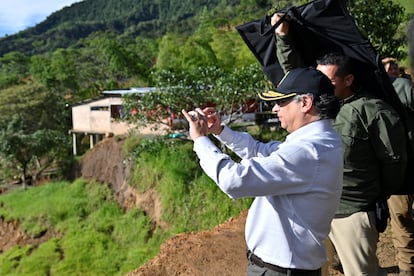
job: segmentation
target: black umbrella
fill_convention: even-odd
[[[297,7],[293,6],[279,11],[289,17],[289,32],[293,32],[294,43],[306,66],[316,66],[316,59],[330,52],[340,52],[353,58],[358,64],[360,79],[365,90],[376,95],[391,104],[399,113],[403,115],[403,108],[383,66],[380,57],[372,45],[361,33],[346,8],[343,0],[316,0]],[[276,85],[284,75],[277,58],[274,30],[278,24],[271,26],[270,21],[271,17],[266,15],[262,18],[236,27],[242,38],[261,64],[264,72],[271,82]],[[284,19],[283,17],[278,23]]]
[[[399,113],[408,131],[414,132],[414,126],[408,123],[414,116],[405,110],[385,70],[379,55],[367,38],[362,35],[348,11],[343,0],[316,0],[297,7],[293,6],[279,11],[289,17],[289,32],[292,33],[293,42],[303,61],[305,66],[316,66],[316,59],[330,52],[340,52],[354,59],[358,64],[356,73],[365,91],[375,95],[387,102]],[[262,18],[236,27],[242,38],[261,64],[264,72],[270,81],[276,86],[284,75],[276,55],[275,28],[284,20],[283,16],[275,26],[271,26],[269,15]],[[414,146],[409,152],[409,161],[406,186],[401,194],[414,192],[414,171],[409,167],[414,165]]]

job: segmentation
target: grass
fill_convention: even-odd
[[[7,221],[18,221],[22,231],[33,237],[39,236],[48,231],[55,231],[58,235],[38,245],[16,246],[0,254],[0,275],[123,275],[137,268],[157,254],[162,243],[167,239],[177,233],[209,229],[248,208],[252,199],[231,199],[226,195],[201,171],[190,141],[177,139],[132,137],[124,143],[124,153],[129,154],[128,158],[135,162],[131,184],[141,191],[156,189],[162,199],[163,216],[162,220],[170,227],[166,230],[154,226],[150,218],[140,209],[123,210],[117,203],[110,188],[105,185],[80,179],[73,182],[57,182],[22,190],[14,190],[0,196],[0,217]],[[253,135],[270,139],[273,135],[265,134],[259,129],[249,129]],[[284,137],[283,133],[275,132],[280,137]]]
[[[155,188],[162,198],[163,220],[170,225],[172,234],[203,229],[210,228],[222,222],[227,218],[237,215],[241,210],[247,208],[252,200],[247,199],[233,200],[219,190],[212,180],[207,177],[200,169],[197,158],[192,149],[193,143],[187,140],[179,140],[158,138],[157,140],[145,141],[132,153],[138,156],[131,185],[137,184],[137,190],[144,191],[151,188]]]
[[[0,275],[120,275],[132,270],[151,256],[156,255],[157,250],[154,244],[159,245],[158,237],[154,235],[154,240],[148,242],[152,225],[148,217],[140,210],[133,210],[125,212],[120,208],[111,195],[112,191],[105,185],[78,180],[73,183],[59,182],[33,188],[26,191],[20,190],[5,194],[0,197],[0,216],[7,220],[18,220],[23,230],[30,235],[35,236],[47,229],[57,231],[60,235],[37,246],[16,246],[0,254]]]
[[[405,8],[408,13],[413,14],[414,14],[414,1],[410,0],[396,0],[394,1],[400,4]]]

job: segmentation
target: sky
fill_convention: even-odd
[[[32,27],[46,19],[50,14],[76,2],[80,2],[80,0],[39,0],[35,1],[31,0],[0,0],[0,37],[4,37],[6,35],[11,35],[28,28],[28,27]]]

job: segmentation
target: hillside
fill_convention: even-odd
[[[4,99],[10,95],[21,103],[23,98],[13,96],[24,93],[31,100],[37,99],[37,91],[19,85],[20,77],[29,82],[36,78],[54,86],[50,91],[58,91],[76,99],[82,99],[101,89],[105,89],[111,85],[127,85],[148,81],[146,64],[151,64],[161,58],[156,55],[156,47],[138,39],[146,37],[158,39],[168,32],[191,34],[200,20],[203,11],[208,10],[213,15],[219,15],[214,19],[215,28],[224,23],[232,25],[241,18],[245,21],[262,16],[271,1],[265,0],[209,0],[184,1],[84,0],[49,16],[45,21],[34,27],[12,36],[0,38],[0,58],[5,52],[18,51],[28,55],[53,53],[57,48],[72,48],[69,52],[57,50],[53,59],[47,55],[32,62],[22,56],[22,67],[14,71],[7,67],[2,71],[4,83],[18,84],[5,90]],[[245,216],[244,212],[209,230],[179,234],[166,241],[158,255],[129,274],[137,275],[245,275],[246,261],[244,254],[245,246],[243,237]],[[87,179],[96,179],[105,185],[109,183],[118,201],[119,205],[126,209],[141,209],[150,219],[151,225],[165,227],[162,215],[168,213],[161,205],[160,196],[155,189],[149,189],[142,193],[128,185],[129,167],[122,154],[122,139],[112,138],[99,143],[83,157],[79,175]],[[115,51],[114,54],[127,53],[132,55],[121,55],[134,63],[143,65],[125,73],[122,69],[130,69],[122,63],[110,68],[105,62],[115,55],[97,55],[99,47],[90,52],[82,40],[94,32],[110,31],[121,41],[131,41],[136,38],[136,46],[128,48],[128,51]],[[52,231],[42,232],[40,236],[29,236],[22,232],[16,222],[4,222],[0,215],[0,254],[15,245],[40,245],[59,234]],[[395,253],[390,241],[389,229],[382,235],[378,254],[383,265],[393,271],[395,264],[394,257]],[[29,110],[26,106],[11,114],[30,114],[21,118],[47,118],[47,122],[52,122],[51,117],[39,116],[39,112],[20,112]],[[74,74],[56,74],[44,75],[39,73],[53,72],[42,67],[50,62],[54,61],[59,73],[73,72]],[[216,48],[226,50],[225,45],[234,45],[218,36],[216,41],[224,42]],[[115,46],[111,49],[122,50],[117,44],[104,43],[113,41],[101,39],[102,45]],[[187,48],[177,47],[182,53],[184,48],[191,54],[196,52],[189,43]],[[28,68],[38,69],[37,73],[27,79]],[[13,107],[13,101],[2,100],[2,107]],[[184,220],[188,217],[178,213],[171,221]],[[194,208],[181,208],[187,210],[189,217],[194,217]],[[169,65],[177,55],[166,55]],[[57,111],[43,108],[53,114],[61,114],[63,109]],[[153,56],[148,63],[142,62],[137,53],[141,54],[144,61]],[[5,115],[4,108],[1,113],[7,122],[11,116]],[[49,107],[59,107],[63,102],[57,102]],[[81,61],[72,68],[70,61]],[[217,52],[217,54],[224,52],[230,57],[231,50]],[[133,259],[132,265],[127,270],[134,268],[136,259]],[[202,195],[201,189],[192,195]],[[216,213],[217,204],[210,208]],[[108,266],[115,267],[112,259]],[[10,79],[12,71],[16,80]],[[64,128],[65,138],[69,128]],[[65,54],[73,54],[73,59]],[[66,122],[59,118],[56,122]],[[183,60],[189,56],[181,55]],[[120,231],[124,238],[126,232]],[[140,80],[133,79],[139,75]],[[135,45],[133,42],[124,45]],[[141,43],[149,48],[141,47]],[[20,57],[12,57],[12,61]],[[331,271],[329,275],[337,275]],[[165,43],[172,46],[177,44]],[[201,206],[195,199],[196,205]],[[133,38],[129,40],[121,38]]]
[[[198,26],[198,20],[204,10],[208,11],[219,26],[225,19],[235,25],[262,17],[264,13],[274,6],[284,7],[304,3],[304,1],[292,0],[278,1],[278,3],[267,0],[256,1],[224,0],[208,0],[184,1],[180,0],[158,1],[146,0],[142,1],[126,0],[82,0],[51,14],[46,19],[35,26],[22,31],[18,33],[0,38],[0,57],[9,52],[16,51],[29,55],[51,52],[59,48],[82,47],[82,39],[96,32],[112,32],[120,36],[150,38],[159,38],[168,32],[190,35]],[[409,14],[413,14],[414,10],[413,2],[409,0],[392,0],[404,7]]]
[[[231,19],[243,18],[243,15],[256,17],[262,16],[263,10],[272,6],[263,0],[263,4],[259,5],[252,1],[253,4],[243,3],[239,0],[208,0],[184,1],[176,0],[162,1],[108,0],[85,0],[71,5],[51,14],[47,19],[33,27],[13,35],[0,38],[0,57],[11,51],[18,51],[27,55],[40,54],[51,52],[59,48],[82,47],[82,39],[95,32],[112,32],[120,36],[155,38],[160,38],[167,32],[172,32],[190,35],[197,27],[197,18],[204,9],[210,11],[214,17]]]
[[[245,256],[244,225],[247,212],[243,211],[239,216],[231,218],[210,230],[179,234],[169,239],[161,246],[159,254],[154,258],[135,270],[127,274],[130,276],[140,275],[145,276],[184,275],[227,275],[231,276],[245,275],[247,262]],[[97,145],[83,157],[80,169],[81,176],[90,179],[96,179],[104,183],[109,183],[117,197],[120,204],[126,208],[142,208],[154,222],[162,225],[161,215],[162,211],[158,194],[154,191],[150,191],[143,194],[139,193],[133,188],[127,185],[125,180],[129,174],[129,168],[123,165],[122,146],[123,140],[115,138],[108,138]],[[17,223],[13,222],[7,223],[0,219],[0,253],[15,245],[37,245],[59,234],[51,232],[44,233],[41,237],[31,237],[20,231]],[[390,229],[381,235],[378,252],[382,266],[387,268],[390,273],[396,270],[394,258],[395,252],[390,239]],[[332,269],[329,269],[326,275],[343,275]]]
[[[247,263],[245,256],[244,227],[247,212],[242,212],[238,217],[232,218],[210,230],[179,234],[169,239],[161,246],[159,255],[127,275],[131,276],[200,275],[226,275],[230,276],[245,275]],[[156,194],[144,195],[135,192],[129,187],[124,185],[124,180],[122,176],[127,176],[127,170],[122,173],[121,166],[122,159],[121,144],[114,139],[108,139],[90,152],[86,154],[82,161],[81,173],[83,177],[95,178],[106,183],[110,183],[122,202],[130,208],[134,206],[144,208],[154,221],[160,222],[162,212]],[[378,254],[382,266],[386,268],[390,273],[395,272],[396,264],[394,259],[395,253],[390,236],[390,229],[381,235],[381,240],[378,246]],[[343,275],[330,268],[325,275]],[[109,160],[110,155],[113,162],[108,163],[102,161]]]

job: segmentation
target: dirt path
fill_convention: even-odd
[[[247,212],[243,212],[239,217],[231,219],[209,231],[180,234],[170,239],[162,245],[160,253],[154,258],[139,268],[129,273],[128,276],[161,276],[170,275],[207,276],[214,275],[233,276],[246,275],[247,262],[245,252],[244,229],[244,225]],[[381,235],[378,247],[378,255],[381,266],[387,269],[390,275],[399,275],[392,272],[396,272],[395,251],[392,245],[389,228]],[[344,275],[336,270],[327,267],[323,275]]]

